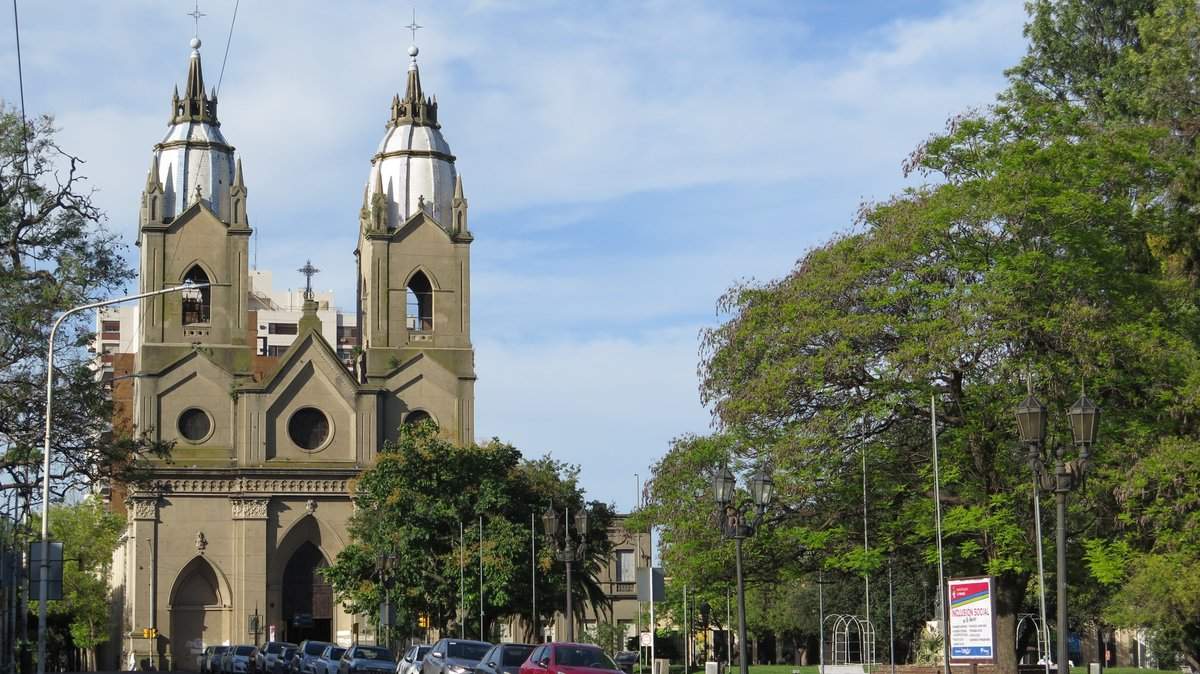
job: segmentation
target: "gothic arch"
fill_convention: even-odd
[[[171,588],[169,603],[169,631],[165,636],[169,639],[177,668],[187,670],[198,670],[200,656],[206,646],[222,642],[228,638],[228,615],[232,597],[227,580],[222,572],[205,557],[197,555],[180,570]]]
[[[292,524],[280,539],[272,556],[270,577],[279,579],[278,591],[279,621],[283,626],[284,639],[297,642],[303,639],[331,640],[335,633],[338,619],[338,608],[329,584],[320,574],[320,569],[328,566],[341,548],[342,540],[310,512]],[[302,616],[305,622],[297,622]]]
[[[327,561],[332,561],[344,547],[344,542],[335,530],[324,523],[313,514],[306,514],[287,528],[283,535],[278,538],[271,564],[271,577],[281,578],[290,557],[305,543],[310,541],[318,548]]]
[[[408,287],[412,282],[414,278],[418,274],[424,275],[433,290],[436,291],[441,287],[433,273],[423,265],[418,264],[409,273],[404,282],[404,287]]]
[[[209,280],[209,282],[214,284],[218,283],[217,276],[209,265],[205,263],[202,259],[196,258],[183,265],[177,281],[180,284],[184,283],[187,277],[193,268],[198,267]]]
[[[410,275],[405,283],[405,323],[408,330],[424,332],[431,332],[435,329],[434,312],[434,297],[437,286],[430,274],[418,266]]]

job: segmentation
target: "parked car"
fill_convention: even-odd
[[[276,658],[273,664],[273,668],[268,674],[299,674],[300,651],[298,646],[286,646]]]
[[[470,674],[493,644],[487,642],[455,639],[441,639],[432,646],[430,651],[422,661],[421,674]]]
[[[386,647],[357,645],[346,649],[340,660],[338,672],[342,674],[394,674],[395,663],[392,653]]]
[[[334,644],[325,641],[305,640],[299,646],[299,659],[298,674],[321,674],[320,670],[316,667],[317,662],[325,648]]]
[[[230,646],[223,655],[221,673],[226,674],[255,674],[257,670],[257,658],[258,650],[255,646],[247,645]]]
[[[633,674],[635,667],[638,663],[640,658],[639,653],[635,651],[621,651],[616,653],[613,659],[615,663],[621,670],[627,674]]]
[[[483,657],[475,668],[476,674],[518,674],[520,668],[534,649],[534,645],[507,643],[494,645]]]
[[[318,674],[337,674],[340,660],[347,649],[337,645],[331,645],[326,647],[315,666]]]
[[[210,646],[205,650],[206,660],[202,665],[202,670],[207,674],[217,674],[221,671],[223,654],[230,648],[228,646],[221,645],[217,646]]]
[[[260,650],[258,665],[259,671],[271,674],[274,672],[274,665],[276,660],[287,646],[295,647],[297,645],[288,642],[276,641],[269,641]]]
[[[403,656],[397,663],[395,674],[420,674],[422,662],[433,646],[424,644],[410,646],[406,651]]]
[[[598,674],[619,671],[617,666],[598,646],[586,644],[554,642],[548,644],[544,644],[535,649],[528,659],[520,668],[520,674]]]

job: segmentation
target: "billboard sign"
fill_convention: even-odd
[[[948,579],[949,615],[949,635],[950,659],[952,663],[990,663],[995,661],[995,599],[993,589],[993,579],[989,577]]]

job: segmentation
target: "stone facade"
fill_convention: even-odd
[[[343,612],[319,573],[346,545],[345,525],[353,512],[351,485],[401,424],[431,418],[450,441],[473,441],[474,362],[469,327],[469,234],[466,229],[466,202],[450,156],[429,157],[394,149],[371,160],[376,183],[382,162],[404,160],[406,172],[420,173],[420,161],[441,162],[433,173],[438,194],[454,193],[442,222],[420,204],[397,221],[364,219],[357,256],[359,339],[350,368],[323,334],[316,301],[308,293],[294,342],[276,359],[255,354],[256,321],[247,264],[251,231],[243,166],[219,131],[215,99],[204,92],[198,41],[194,39],[185,94],[174,98],[169,134],[155,149],[143,196],[138,241],[142,292],[188,284],[209,284],[143,300],[137,309],[134,353],[113,356],[131,380],[113,388],[131,432],[174,445],[171,460],[154,464],[152,479],[138,486],[112,485],[114,509],[126,508],[129,525],[114,562],[114,612],[120,616],[106,665],[120,670],[148,657],[158,668],[197,669],[199,652],[207,645],[263,642],[273,634],[290,642],[310,638],[349,642],[356,618]],[[143,628],[157,628],[157,639],[143,638]],[[256,635],[250,631],[255,615],[263,629]]]

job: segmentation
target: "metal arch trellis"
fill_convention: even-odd
[[[1034,662],[1041,664],[1049,662],[1049,641],[1045,638],[1049,635],[1044,635],[1037,615],[1032,613],[1024,613],[1019,615],[1016,631],[1016,644],[1019,648],[1022,632],[1027,624],[1032,626],[1035,635],[1038,660]],[[1019,657],[1026,654],[1020,653]]]
[[[871,623],[861,616],[850,614],[831,614],[824,619],[830,626],[830,655],[832,665],[862,665],[867,672],[875,662],[875,632]]]

